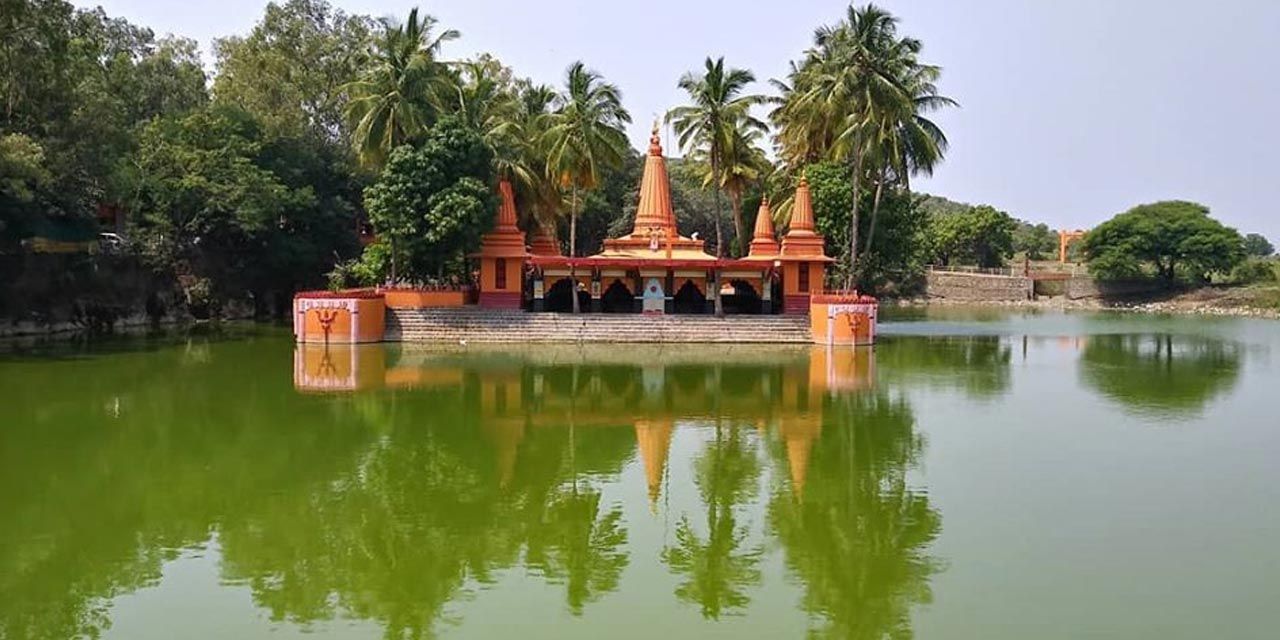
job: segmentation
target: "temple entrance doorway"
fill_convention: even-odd
[[[601,298],[601,310],[605,313],[630,313],[634,311],[634,294],[619,280],[615,279],[604,292]]]
[[[726,314],[760,314],[762,310],[762,300],[760,295],[751,284],[743,280],[732,280],[730,283],[733,289],[733,295],[725,295],[722,304]]]
[[[575,288],[571,279],[563,278],[554,283],[546,293],[544,299],[545,310],[553,312],[572,312],[572,296]],[[585,291],[577,291],[581,310],[586,310],[590,309],[590,295]]]
[[[686,280],[676,293],[673,300],[673,312],[679,314],[701,314],[706,312],[706,297],[691,280]]]

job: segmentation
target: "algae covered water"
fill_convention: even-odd
[[[0,360],[0,638],[678,638],[974,638],[1269,638],[1275,635],[1274,603],[1280,600],[1280,418],[1280,322],[934,309],[891,316],[876,349],[611,345],[484,349],[389,345],[295,348],[286,332],[268,330],[116,341],[85,347],[13,348]]]

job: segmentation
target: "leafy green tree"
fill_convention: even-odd
[[[178,114],[200,106],[207,100],[204,75],[193,41],[173,38],[157,40],[151,31],[117,18],[109,18],[101,9],[81,10],[62,0],[8,1],[0,10],[0,131],[24,134],[43,149],[44,165],[49,174],[48,188],[34,190],[32,204],[42,217],[89,220],[99,204],[116,202],[123,196],[116,176],[121,158],[133,148],[133,126],[158,115]]]
[[[228,106],[216,106],[179,118],[158,119],[147,125],[141,133],[138,150],[129,161],[133,197],[125,204],[132,213],[129,230],[144,258],[157,269],[172,269],[180,276],[194,277],[216,300],[275,289],[287,295],[293,288],[278,277],[315,280],[320,271],[314,271],[331,258],[335,245],[317,247],[310,243],[326,237],[310,225],[321,213],[342,214],[328,210],[308,184],[290,185],[290,176],[276,172],[277,150],[265,141],[260,124],[244,111]],[[301,274],[281,268],[300,251],[307,251],[315,260],[301,260]],[[338,227],[331,218],[320,225],[331,229]],[[350,235],[331,238],[337,243]]]
[[[966,213],[941,216],[932,220],[929,230],[930,243],[935,259],[943,265],[959,262],[989,268],[1002,266],[1012,255],[1014,248],[1014,233],[1017,227],[1016,221],[1006,213],[984,204],[970,208]]]
[[[928,259],[927,236],[930,218],[916,198],[901,190],[892,190],[884,197],[881,206],[878,235],[879,241],[863,259],[858,285],[862,290],[880,292],[909,291],[918,286]],[[838,163],[823,162],[810,165],[805,171],[810,187],[817,229],[826,237],[829,254],[841,258],[849,248],[848,237],[850,226],[852,187],[847,178],[847,171]],[[871,221],[863,217],[861,224],[865,233]],[[875,196],[864,192],[862,196],[867,201]],[[837,268],[848,269],[847,263],[838,263]]]
[[[365,203],[371,222],[391,246],[391,277],[394,282],[404,276],[414,279],[464,277],[464,255],[478,246],[480,237],[491,226],[497,206],[491,186],[493,182],[492,155],[479,132],[467,127],[452,117],[445,117],[432,127],[419,147],[402,146],[394,150],[378,180],[365,190]],[[403,255],[405,268],[401,273],[397,268]]]
[[[346,115],[354,122],[354,143],[362,163],[370,167],[380,167],[392,151],[422,135],[439,114],[442,100],[446,99],[453,85],[453,78],[446,64],[439,59],[443,43],[459,38],[457,30],[446,30],[434,35],[438,20],[430,15],[420,16],[416,7],[404,23],[384,22],[382,35],[377,39],[373,61],[357,80],[346,86],[351,96]]]
[[[1206,281],[1212,272],[1227,273],[1244,259],[1244,242],[1239,233],[1210,217],[1208,208],[1196,203],[1181,201],[1163,201],[1135,207],[1110,219],[1089,232],[1082,243],[1092,273],[1101,278],[1131,278],[1154,274],[1167,283],[1172,283],[1181,276],[1196,281]]]
[[[34,215],[31,205],[37,193],[47,185],[50,176],[45,164],[44,150],[31,138],[22,134],[7,134],[0,137],[0,246],[14,243],[26,235]]]
[[[1244,248],[1247,255],[1255,257],[1269,257],[1275,254],[1275,247],[1268,239],[1260,234],[1254,233],[1249,233],[1244,238]]]
[[[1058,235],[1044,223],[1035,224],[1019,221],[1013,235],[1013,251],[1024,253],[1029,260],[1042,260],[1055,255],[1058,249]]]
[[[15,202],[30,202],[34,197],[35,191],[49,179],[48,173],[44,166],[44,152],[40,145],[24,134],[8,134],[0,137],[0,196]]]
[[[323,0],[287,0],[282,3],[269,3],[262,18],[247,36],[231,36],[214,41],[218,72],[213,83],[214,99],[237,105],[254,114],[271,134],[295,137],[305,136],[328,142],[349,145],[351,132],[345,114],[349,96],[342,89],[354,80],[366,62],[374,40],[375,23],[367,17],[346,14]]]
[[[619,166],[628,154],[629,146],[622,128],[632,120],[629,112],[622,106],[621,93],[615,85],[605,82],[598,72],[587,69],[580,60],[570,65],[567,71],[565,92],[556,97],[554,111],[549,117],[550,123],[545,131],[543,143],[547,153],[547,168],[561,187],[570,189],[570,256],[577,256],[577,225],[580,192],[590,192],[600,184],[600,171],[606,166]],[[578,296],[573,296],[573,313],[580,313]]]

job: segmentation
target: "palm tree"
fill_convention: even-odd
[[[508,177],[522,169],[517,128],[518,103],[510,77],[511,72],[495,59],[486,54],[459,64],[457,82],[452,89],[453,97],[449,106],[454,115],[462,122],[480,133],[493,155],[495,172],[500,177]]]
[[[521,199],[526,204],[521,211],[528,216],[524,221],[526,230],[533,231],[535,226],[545,229],[553,229],[564,200],[559,184],[548,167],[547,138],[546,132],[551,125],[552,108],[558,93],[551,87],[522,81],[517,88],[517,105],[512,136],[516,141],[519,170],[513,168],[511,174],[516,180],[515,186]]]
[[[912,64],[901,79],[906,100],[881,118],[875,139],[882,159],[876,163],[875,186],[871,216],[866,242],[862,249],[863,259],[869,254],[874,240],[883,189],[887,183],[895,182],[906,192],[910,193],[910,176],[917,173],[930,175],[945,153],[949,142],[940,127],[925,115],[930,112],[946,107],[959,106],[954,100],[939,94],[935,83],[940,74],[940,68],[930,65]]]
[[[721,180],[721,187],[729,197],[738,241],[738,255],[745,253],[747,244],[750,240],[746,232],[747,226],[743,217],[742,204],[743,196],[747,189],[763,182],[766,177],[772,173],[774,167],[758,143],[765,133],[761,130],[753,128],[738,128],[722,159]],[[709,182],[712,178],[708,167],[708,171],[704,179]]]
[[[725,156],[737,139],[749,136],[749,131],[765,131],[765,124],[750,114],[750,107],[763,103],[765,99],[758,95],[740,95],[755,78],[749,70],[730,68],[726,70],[723,57],[713,60],[709,56],[705,61],[705,72],[700,76],[690,72],[681,77],[677,85],[689,94],[692,104],[674,107],[666,114],[666,120],[673,125],[681,147],[689,151],[699,150],[706,155],[715,189],[715,227],[717,246],[717,257],[724,257],[724,245],[720,222],[721,216],[720,194],[725,182]],[[723,316],[722,303],[717,286],[712,289],[716,316]],[[740,220],[735,220],[736,230],[741,239],[744,231]]]
[[[548,171],[562,186],[571,190],[570,219],[570,258],[577,258],[576,239],[579,192],[587,192],[598,187],[601,167],[621,165],[625,157],[628,144],[623,128],[632,118],[621,102],[621,93],[615,85],[605,82],[597,72],[587,69],[580,60],[568,67],[565,92],[557,97],[550,125],[545,133]],[[570,276],[574,282],[573,313],[580,313],[575,270],[571,261]]]
[[[439,110],[440,96],[447,92],[451,73],[439,56],[443,43],[457,39],[460,32],[449,29],[433,35],[438,20],[430,15],[420,16],[416,7],[410,13],[405,23],[384,22],[384,34],[378,39],[373,64],[360,78],[345,86],[352,98],[347,107],[347,115],[355,124],[354,141],[361,163],[369,167],[380,167],[392,149],[411,140],[429,126]]]
[[[869,174],[867,160],[878,152],[878,134],[884,131],[882,120],[889,114],[905,109],[911,100],[903,85],[903,78],[916,64],[916,56],[921,46],[918,40],[897,37],[897,18],[873,4],[860,8],[850,6],[845,20],[834,26],[822,26],[815,33],[813,46],[799,66],[793,66],[790,83],[774,83],[788,91],[773,115],[779,126],[778,142],[784,149],[783,156],[793,161],[818,156],[850,163],[853,189],[846,285],[850,289],[856,280],[861,189]]]

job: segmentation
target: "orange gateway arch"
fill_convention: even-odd
[[[1058,230],[1059,240],[1059,264],[1066,264],[1068,248],[1071,243],[1081,240],[1087,231],[1078,229],[1076,230]]]

